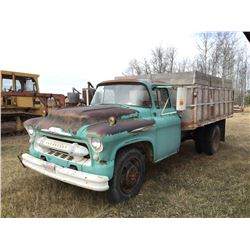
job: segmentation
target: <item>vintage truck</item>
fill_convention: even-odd
[[[29,153],[23,153],[19,157],[23,165],[47,176],[81,187],[97,191],[107,191],[109,200],[115,202],[126,200],[138,194],[143,183],[145,172],[145,166],[150,162],[156,163],[178,152],[182,141],[193,138],[198,153],[204,152],[209,155],[216,153],[219,147],[220,141],[225,141],[225,119],[233,115],[233,92],[231,82],[197,72],[186,73],[151,75],[151,79],[123,78],[102,82],[98,85],[90,107],[75,107],[57,110],[50,113],[47,117],[30,119],[24,123],[30,137]]]

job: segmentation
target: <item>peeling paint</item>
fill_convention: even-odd
[[[111,127],[106,123],[99,123],[88,127],[87,130],[88,133],[95,133],[101,136],[117,134],[125,131],[130,132],[134,130],[139,128],[152,126],[155,122],[154,120],[131,119],[129,120],[121,120],[117,121],[116,125]]]
[[[76,133],[81,127],[85,125],[103,123],[107,123],[109,117],[113,116],[117,119],[125,119],[138,117],[139,115],[137,111],[133,109],[128,108],[124,108],[116,105],[98,105],[100,106],[80,107],[75,107],[56,110],[51,112],[48,116],[41,119],[37,119],[37,118],[26,121],[26,125],[30,125],[35,127],[37,129],[49,129],[50,127],[54,127],[59,128],[66,132]]]

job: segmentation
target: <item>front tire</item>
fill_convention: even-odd
[[[113,177],[109,183],[108,198],[109,202],[119,202],[127,200],[132,197],[138,194],[143,183],[145,174],[145,164],[144,155],[138,149],[134,148],[124,149],[119,152],[116,158]]]

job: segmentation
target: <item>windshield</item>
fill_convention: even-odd
[[[91,105],[108,104],[119,104],[135,106],[147,107],[151,107],[151,103],[149,94],[145,86],[141,84],[131,84],[126,84],[103,85],[98,87],[92,100]]]
[[[31,92],[35,91],[36,93],[36,83],[34,79],[33,78],[25,77],[16,76],[15,78],[16,82],[16,91],[21,92]]]

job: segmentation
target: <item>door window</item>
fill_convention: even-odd
[[[167,101],[167,105],[166,108],[171,108],[171,105],[169,97],[168,90],[165,88],[157,88],[153,89],[154,102],[157,109],[163,109],[165,104],[166,104]]]
[[[17,79],[15,80],[16,84],[16,92],[21,92],[22,91],[21,88],[21,82]]]
[[[6,79],[3,75],[2,82],[2,91],[5,92],[13,91],[12,84],[12,78],[10,78],[6,77]]]

